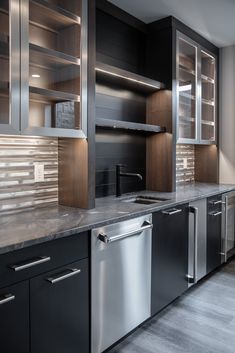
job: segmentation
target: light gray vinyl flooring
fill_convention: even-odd
[[[210,277],[193,288],[164,310],[137,330],[118,345],[108,352],[111,353],[235,353],[235,259]]]

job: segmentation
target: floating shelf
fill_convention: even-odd
[[[55,64],[62,65],[75,65],[79,66],[80,64],[80,59],[63,53],[55,50],[42,47],[35,44],[30,43],[29,46],[30,51],[31,51],[30,55],[30,59],[31,63],[40,65],[41,66],[48,66],[48,64],[52,66],[52,68]],[[0,48],[1,50],[1,45]]]
[[[119,121],[115,120],[98,118],[97,120],[96,118],[96,127],[99,128],[110,129],[115,130],[113,129],[122,130],[130,130],[137,133],[153,134],[166,132],[166,128],[154,125],[144,124],[140,123],[136,123],[123,121]]]
[[[81,24],[81,18],[73,13],[65,9],[44,0],[30,0],[30,19],[31,23],[43,25],[56,30],[75,24]]]
[[[162,83],[145,77],[125,70],[103,63],[97,62],[96,65],[97,78],[113,84],[119,85],[127,89],[129,89],[143,93],[147,94],[152,93],[158,90],[165,88],[166,87]]]
[[[43,97],[45,101],[50,102],[55,102],[74,101],[78,102],[80,101],[80,97],[81,96],[70,93],[67,93],[59,91],[52,90],[35,87],[30,86],[29,90],[30,94],[30,99],[40,100]]]

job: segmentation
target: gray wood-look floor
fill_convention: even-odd
[[[164,310],[137,330],[118,345],[108,352],[111,353],[235,353],[235,259],[210,277],[193,288]]]

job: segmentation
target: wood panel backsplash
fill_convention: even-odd
[[[196,181],[195,180],[195,149],[194,145],[178,144],[176,146],[176,184],[178,185],[187,183]]]
[[[58,203],[58,140],[55,138],[15,136],[6,137],[0,135],[0,214],[8,213],[26,210],[42,206],[56,204]],[[44,182],[34,183],[34,163],[42,163],[44,166],[45,178]]]

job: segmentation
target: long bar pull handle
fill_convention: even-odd
[[[224,248],[224,254],[225,262],[227,262],[228,245],[228,196],[225,196],[225,204],[224,202],[225,206],[225,231]]]
[[[69,273],[63,274],[62,275],[60,274],[59,276],[51,277],[46,278],[46,281],[51,282],[49,283],[54,284],[69,278],[79,274],[82,271],[79,269],[68,269]]]
[[[213,206],[214,205],[223,204],[221,205],[225,204],[225,202],[221,200],[216,200],[218,201],[212,201],[210,202]]]
[[[51,260],[51,257],[47,256],[42,256],[35,259],[31,259],[30,261],[26,262],[24,262],[17,264],[10,265],[10,268],[16,272],[24,270],[40,264],[42,264]]]
[[[15,295],[10,294],[6,294],[2,296],[0,296],[0,305],[7,303],[14,300],[15,299]]]
[[[219,212],[214,212],[208,214],[211,216],[216,217],[222,214],[222,211],[217,211]]]
[[[142,227],[136,230],[135,230],[125,233],[111,237],[108,237],[108,235],[104,233],[100,233],[98,236],[98,239],[103,242],[107,244],[112,242],[116,241],[132,236],[137,235],[148,229],[152,229],[153,227],[153,226],[150,222],[146,221],[145,220]]]
[[[172,215],[177,214],[182,212],[182,209],[178,209],[174,208],[169,210],[163,211],[162,212],[163,214],[171,216]]]
[[[193,213],[194,215],[194,249],[193,268],[193,275],[192,277],[189,273],[187,276],[189,283],[193,283],[196,284],[198,280],[198,276],[197,272],[198,266],[198,219],[199,221],[198,212],[198,207],[190,206],[189,211]]]

